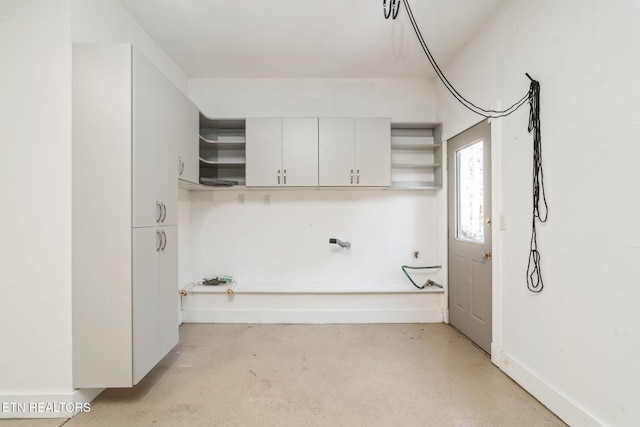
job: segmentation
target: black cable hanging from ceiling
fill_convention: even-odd
[[[423,50],[438,77],[455,99],[469,110],[487,119],[505,117],[511,114],[528,102],[530,107],[528,132],[533,134],[534,152],[533,165],[533,198],[532,231],[530,245],[530,250],[526,277],[527,287],[531,292],[538,293],[544,288],[541,269],[541,256],[538,248],[536,226],[537,221],[544,223],[548,218],[548,207],[544,187],[541,148],[540,99],[540,84],[525,72],[530,81],[530,86],[528,92],[509,107],[503,110],[487,109],[477,106],[459,93],[446,77],[436,62],[425,41],[415,20],[408,0],[404,0],[406,10],[414,31]],[[383,11],[385,19],[397,19],[402,0],[383,0]],[[540,207],[541,201],[543,205],[542,211]]]

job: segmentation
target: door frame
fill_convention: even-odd
[[[499,119],[484,119],[480,121],[473,121],[469,124],[466,123],[450,137],[443,135],[443,166],[448,164],[448,150],[447,141],[467,130],[484,120],[489,122],[491,130],[491,192],[492,224],[491,230],[492,244],[492,277],[491,281],[492,295],[492,330],[491,357],[492,363],[498,365],[502,339],[502,289],[501,270],[502,256],[500,234],[504,227],[503,214],[501,207],[502,188],[501,177],[502,166],[501,162],[502,140],[501,136],[502,126]],[[448,195],[449,189],[448,174],[444,173],[447,177],[443,179],[443,189],[442,200],[443,204],[442,217],[447,219],[442,238],[444,242],[444,253],[448,259],[449,247],[447,234],[448,226]],[[446,262],[445,273],[447,286],[445,292],[444,322],[449,325],[449,308],[448,304],[449,296],[449,266]]]

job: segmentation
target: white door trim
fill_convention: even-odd
[[[491,227],[492,239],[492,330],[491,356],[492,362],[498,366],[499,352],[501,348],[502,336],[502,297],[501,262],[502,258],[501,245],[501,230],[503,226],[502,220],[503,216],[501,208],[502,187],[501,182],[501,175],[502,167],[501,163],[502,133],[502,125],[500,119],[488,119],[491,130],[491,142],[492,146],[491,157],[491,179],[493,227]]]

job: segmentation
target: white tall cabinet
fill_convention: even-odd
[[[79,388],[129,387],[137,383],[178,342],[177,243],[177,182],[176,177],[177,141],[180,127],[179,92],[149,61],[127,44],[78,44],[73,46],[73,116],[72,133],[73,155],[72,258],[73,386]]]
[[[246,185],[258,187],[263,186],[280,186],[313,187],[318,186],[318,118],[246,118]]]
[[[391,185],[390,160],[390,119],[384,118],[319,118],[319,186],[353,186],[386,187]]]

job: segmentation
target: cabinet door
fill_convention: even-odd
[[[246,121],[246,186],[277,186],[282,185],[283,180],[282,171],[282,118],[248,118]]]
[[[355,150],[356,184],[362,186],[378,186],[387,187],[391,185],[390,134],[390,119],[384,118],[357,118],[355,121]]]
[[[178,97],[179,91],[170,81],[163,77],[162,91],[158,96],[158,101],[164,104],[160,115],[157,119],[159,123],[163,123],[161,127],[164,136],[158,144],[159,155],[158,188],[159,199],[161,200],[165,211],[161,223],[163,225],[177,225],[178,217],[178,181],[176,178],[176,166],[178,155],[178,115]]]
[[[162,234],[161,249],[159,253],[159,294],[160,304],[159,308],[160,312],[160,358],[164,357],[178,342],[179,303],[178,284],[178,233],[177,226],[167,226],[160,229]]]
[[[282,159],[283,175],[282,184],[288,186],[318,186],[318,118],[282,118]]]
[[[354,167],[354,158],[355,154],[354,145],[354,119],[350,118],[319,118],[319,186],[349,186],[355,183],[355,179],[352,184],[352,177],[355,172]]]
[[[133,175],[133,227],[155,226],[162,217],[165,224],[177,224],[177,183],[175,179],[175,172],[177,152],[176,144],[177,136],[177,100],[178,91],[144,56],[134,50],[133,59]],[[163,202],[167,212],[161,212],[157,202]]]
[[[137,384],[156,364],[160,359],[160,326],[159,269],[159,253],[161,242],[160,230],[156,227],[133,228],[133,255],[132,312],[133,322],[132,326],[133,336],[133,383]]]
[[[178,95],[178,154],[177,167],[179,179],[195,183],[199,183],[199,138],[198,134],[199,124],[199,110],[186,96],[179,92]]]
[[[133,227],[154,226],[160,216],[160,210],[157,205],[160,200],[158,181],[160,177],[161,168],[164,164],[164,154],[162,150],[167,146],[161,142],[164,137],[161,122],[158,118],[165,115],[166,106],[158,101],[158,93],[162,85],[162,76],[145,57],[134,50],[133,61],[133,155],[132,163],[133,175]]]

